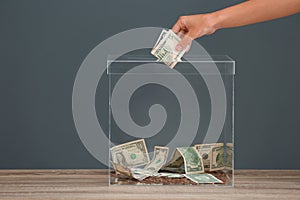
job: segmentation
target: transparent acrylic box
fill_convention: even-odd
[[[229,56],[189,56],[179,63],[172,69],[152,56],[134,56],[124,55],[122,56],[109,56],[107,63],[107,73],[109,77],[109,119],[110,175],[110,185],[194,185],[233,186],[234,156],[234,85],[235,63]]]

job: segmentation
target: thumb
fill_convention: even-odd
[[[192,42],[193,38],[187,35],[185,35],[180,42],[176,45],[176,49],[177,51],[181,51],[185,49],[188,49],[190,46]]]

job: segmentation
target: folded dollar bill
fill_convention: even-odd
[[[195,147],[201,156],[203,160],[205,171],[230,170],[232,170],[232,164],[233,144],[231,143],[225,143],[227,144],[221,143],[213,143],[211,144],[196,144]]]
[[[138,140],[137,140],[122,144],[115,146],[110,149],[111,150],[111,154],[112,160],[114,163],[120,164],[123,166],[129,167],[133,167],[142,166],[148,164],[150,162],[148,152],[144,139],[140,139]]]
[[[153,157],[150,163],[146,165],[144,169],[156,172],[159,171],[162,166],[166,163],[168,156],[168,152],[169,148],[168,147],[164,147],[156,146],[154,148],[154,152]]]
[[[177,63],[180,62],[182,57],[186,51],[186,49],[179,51],[176,50],[176,46],[181,40],[182,39],[171,30],[166,31],[168,30],[163,29],[160,35],[151,52],[154,56],[158,58],[157,62],[158,61],[163,62],[171,68],[174,68]]]
[[[195,148],[196,147],[180,147],[175,149],[170,160],[162,167],[162,170],[179,173],[192,174],[198,173],[202,173],[204,172],[204,168],[202,158],[198,152]]]
[[[211,156],[210,167],[210,171],[223,170],[224,168],[224,144],[222,143],[217,143],[216,145],[211,148]]]

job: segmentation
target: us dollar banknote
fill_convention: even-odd
[[[181,147],[176,149],[180,152],[184,159],[185,173],[187,174],[202,173],[204,172],[204,168],[202,159],[200,155],[197,150],[193,147]]]
[[[200,155],[197,150],[193,147],[180,147],[175,149],[172,155],[171,160],[166,163],[162,168],[162,170],[170,171],[172,172],[189,174],[202,173],[204,172],[204,168],[201,156]]]
[[[154,152],[153,157],[150,163],[146,165],[144,169],[157,172],[157,171],[161,170],[160,169],[166,162],[167,161],[169,148],[167,147],[155,146],[154,148]]]
[[[148,152],[144,139],[140,139],[138,140],[137,140],[122,144],[115,146],[110,149],[111,153],[112,162],[128,167],[133,167],[142,166],[148,164],[150,162]]]
[[[224,144],[222,143],[216,143],[211,149],[211,154],[210,167],[210,171],[212,171],[223,170],[225,166],[225,157]]]
[[[233,143],[225,143],[227,144],[221,143],[216,143],[211,149],[211,150],[210,171],[225,170],[232,170],[233,164],[232,166],[233,156]]]
[[[164,40],[164,38],[168,31],[165,29],[163,29],[158,38],[153,48],[153,49],[157,47],[157,46],[160,42],[163,38]]]
[[[154,56],[158,58],[158,61],[162,61],[163,62],[167,65],[172,68],[179,62],[186,51],[186,49],[179,51],[176,50],[176,46],[181,40],[182,39],[171,30],[165,31],[167,30],[163,30],[160,35],[158,39],[151,52]]]
[[[168,171],[176,173],[184,173],[185,171],[184,164],[184,160],[182,156],[178,150],[176,149],[175,149],[172,154],[171,159],[164,165],[163,165],[161,169],[164,171]]]
[[[205,171],[209,171],[210,169],[211,154],[211,150],[214,145],[215,147],[215,143],[211,143],[213,144],[196,144],[195,147],[199,153],[202,158]]]
[[[209,171],[224,170],[224,169],[231,170],[232,168],[232,164],[233,144],[231,143],[226,143],[225,147],[223,143],[214,143],[210,144],[196,144],[195,147],[198,151],[202,158],[204,165],[205,171]]]

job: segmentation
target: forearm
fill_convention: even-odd
[[[287,16],[300,12],[300,0],[248,0],[248,1],[226,8],[222,10],[211,13],[212,21],[214,21],[215,30],[226,28],[237,27],[265,21]]]

